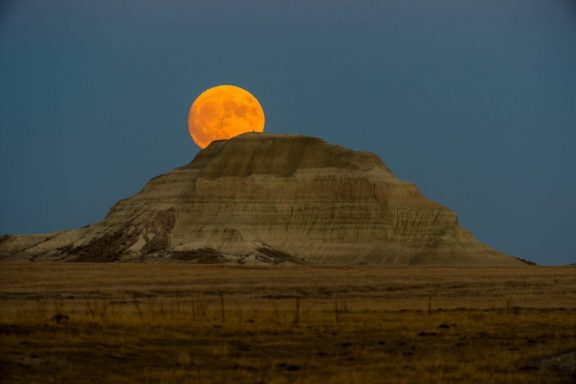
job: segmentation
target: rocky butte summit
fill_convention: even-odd
[[[427,265],[508,266],[527,265],[524,261],[501,253],[481,243],[459,224],[455,212],[424,197],[413,183],[401,181],[373,153],[353,151],[312,137],[249,133],[227,140],[214,141],[197,155],[191,163],[150,180],[141,192],[116,204],[103,221],[83,228],[41,235],[4,235],[0,240],[0,260],[88,262],[179,262],[202,263],[275,264],[284,263],[356,265]]]

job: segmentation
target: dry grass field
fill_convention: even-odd
[[[0,264],[0,381],[11,383],[431,383],[470,382],[497,383],[571,383],[576,381],[576,268],[431,268],[417,267],[252,267],[134,264],[45,264]]]

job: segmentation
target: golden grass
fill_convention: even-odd
[[[543,359],[576,349],[576,268],[517,268],[255,267],[113,264],[0,264],[0,381],[30,383],[60,383],[99,382],[122,383],[381,383],[460,382],[511,383],[574,382],[575,371],[549,368],[540,364]]]

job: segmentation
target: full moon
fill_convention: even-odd
[[[206,90],[197,97],[191,106],[188,117],[188,128],[193,141],[201,148],[206,148],[213,140],[227,139],[246,132],[263,132],[265,123],[264,112],[258,100],[249,92],[239,87],[230,85],[220,85]]]

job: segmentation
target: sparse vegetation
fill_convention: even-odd
[[[576,377],[574,367],[555,363],[576,350],[576,270],[569,268],[500,268],[282,267],[241,267],[180,265],[96,264],[2,264],[0,271],[0,381],[28,383],[77,383],[82,382],[137,383],[413,383],[428,382],[571,383]]]

